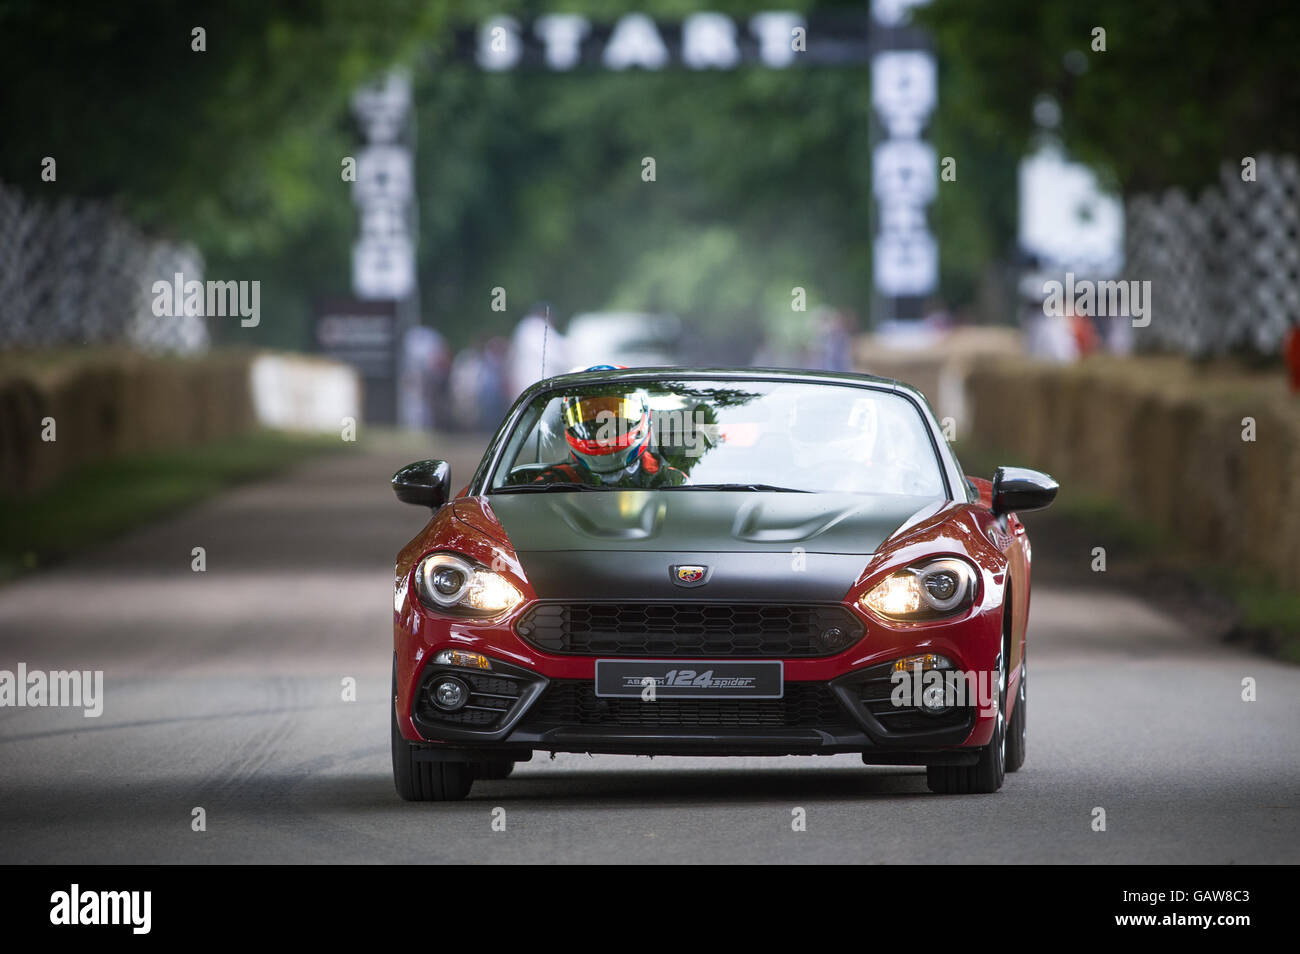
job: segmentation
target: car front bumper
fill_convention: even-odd
[[[424,667],[412,697],[411,722],[430,759],[527,758],[534,751],[653,755],[735,756],[860,753],[873,764],[958,764],[975,759],[976,750],[968,747],[980,718],[977,707],[957,707],[937,716],[912,708],[900,709],[889,702],[891,662],[858,669],[831,680],[787,681],[781,699],[663,699],[654,702],[597,697],[592,679],[549,678],[527,668],[494,660],[491,673],[431,663]],[[450,675],[470,686],[469,705],[455,712],[442,712],[432,701],[430,685]]]
[[[489,621],[451,619],[428,612],[409,599],[400,607],[395,623],[396,718],[401,737],[419,745],[420,758],[466,758],[475,751],[518,760],[534,751],[661,755],[768,755],[862,753],[868,763],[932,764],[974,757],[993,735],[997,709],[983,704],[936,716],[891,704],[889,675],[896,660],[927,653],[945,656],[961,672],[989,675],[1003,650],[1001,605],[990,603],[959,620],[906,626],[884,626],[862,613],[860,638],[840,652],[816,657],[762,656],[783,661],[783,691],[780,699],[612,699],[595,694],[596,655],[547,652],[521,638],[514,625],[516,619]],[[463,713],[448,716],[431,702],[429,683],[443,673],[466,680],[472,695]],[[468,670],[436,662],[439,652],[450,647],[488,656],[492,670]],[[685,666],[698,658],[676,654]]]

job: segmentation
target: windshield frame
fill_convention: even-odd
[[[751,370],[711,370],[684,368],[647,368],[593,373],[580,372],[546,378],[525,389],[510,409],[491,441],[468,487],[470,496],[492,495],[491,479],[501,465],[506,448],[520,421],[533,401],[545,395],[562,394],[571,387],[601,383],[637,384],[691,381],[710,382],[740,382],[799,383],[838,387],[850,387],[893,394],[910,403],[922,422],[939,470],[945,500],[967,502],[965,479],[927,401],[914,389],[893,380],[840,373],[775,369]],[[619,489],[628,492],[658,492],[653,490]],[[954,496],[954,486],[963,488],[960,497]]]

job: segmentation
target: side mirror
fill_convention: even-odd
[[[391,482],[394,492],[400,501],[430,508],[435,510],[445,504],[450,495],[450,467],[445,460],[423,460],[406,465],[395,474]]]
[[[997,515],[1013,512],[1036,510],[1048,507],[1055,499],[1059,486],[1054,479],[1043,473],[1025,468],[1003,466],[996,469],[992,484],[992,512]]]

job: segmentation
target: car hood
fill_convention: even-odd
[[[687,551],[766,550],[786,552],[796,546],[819,552],[868,555],[919,512],[930,513],[940,499],[926,496],[712,491],[626,491],[499,494],[483,499],[480,506],[458,501],[457,517],[490,533],[500,527],[516,551],[625,550]]]
[[[456,501],[457,518],[512,547],[539,598],[697,598],[840,600],[863,569],[870,555],[894,534],[938,512],[948,501],[930,496],[744,492],[693,490],[621,491],[502,494]],[[707,580],[698,587],[685,588],[673,582],[670,567],[681,563],[707,566]]]

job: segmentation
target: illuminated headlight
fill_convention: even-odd
[[[890,619],[909,620],[927,619],[953,614],[967,608],[973,600],[975,587],[975,570],[970,564],[955,558],[943,558],[905,568],[888,576],[860,598],[860,604],[876,614]]]
[[[501,575],[454,554],[436,553],[425,558],[417,572],[417,586],[425,602],[438,609],[469,615],[496,615],[512,608],[520,602],[522,597],[517,588]]]

